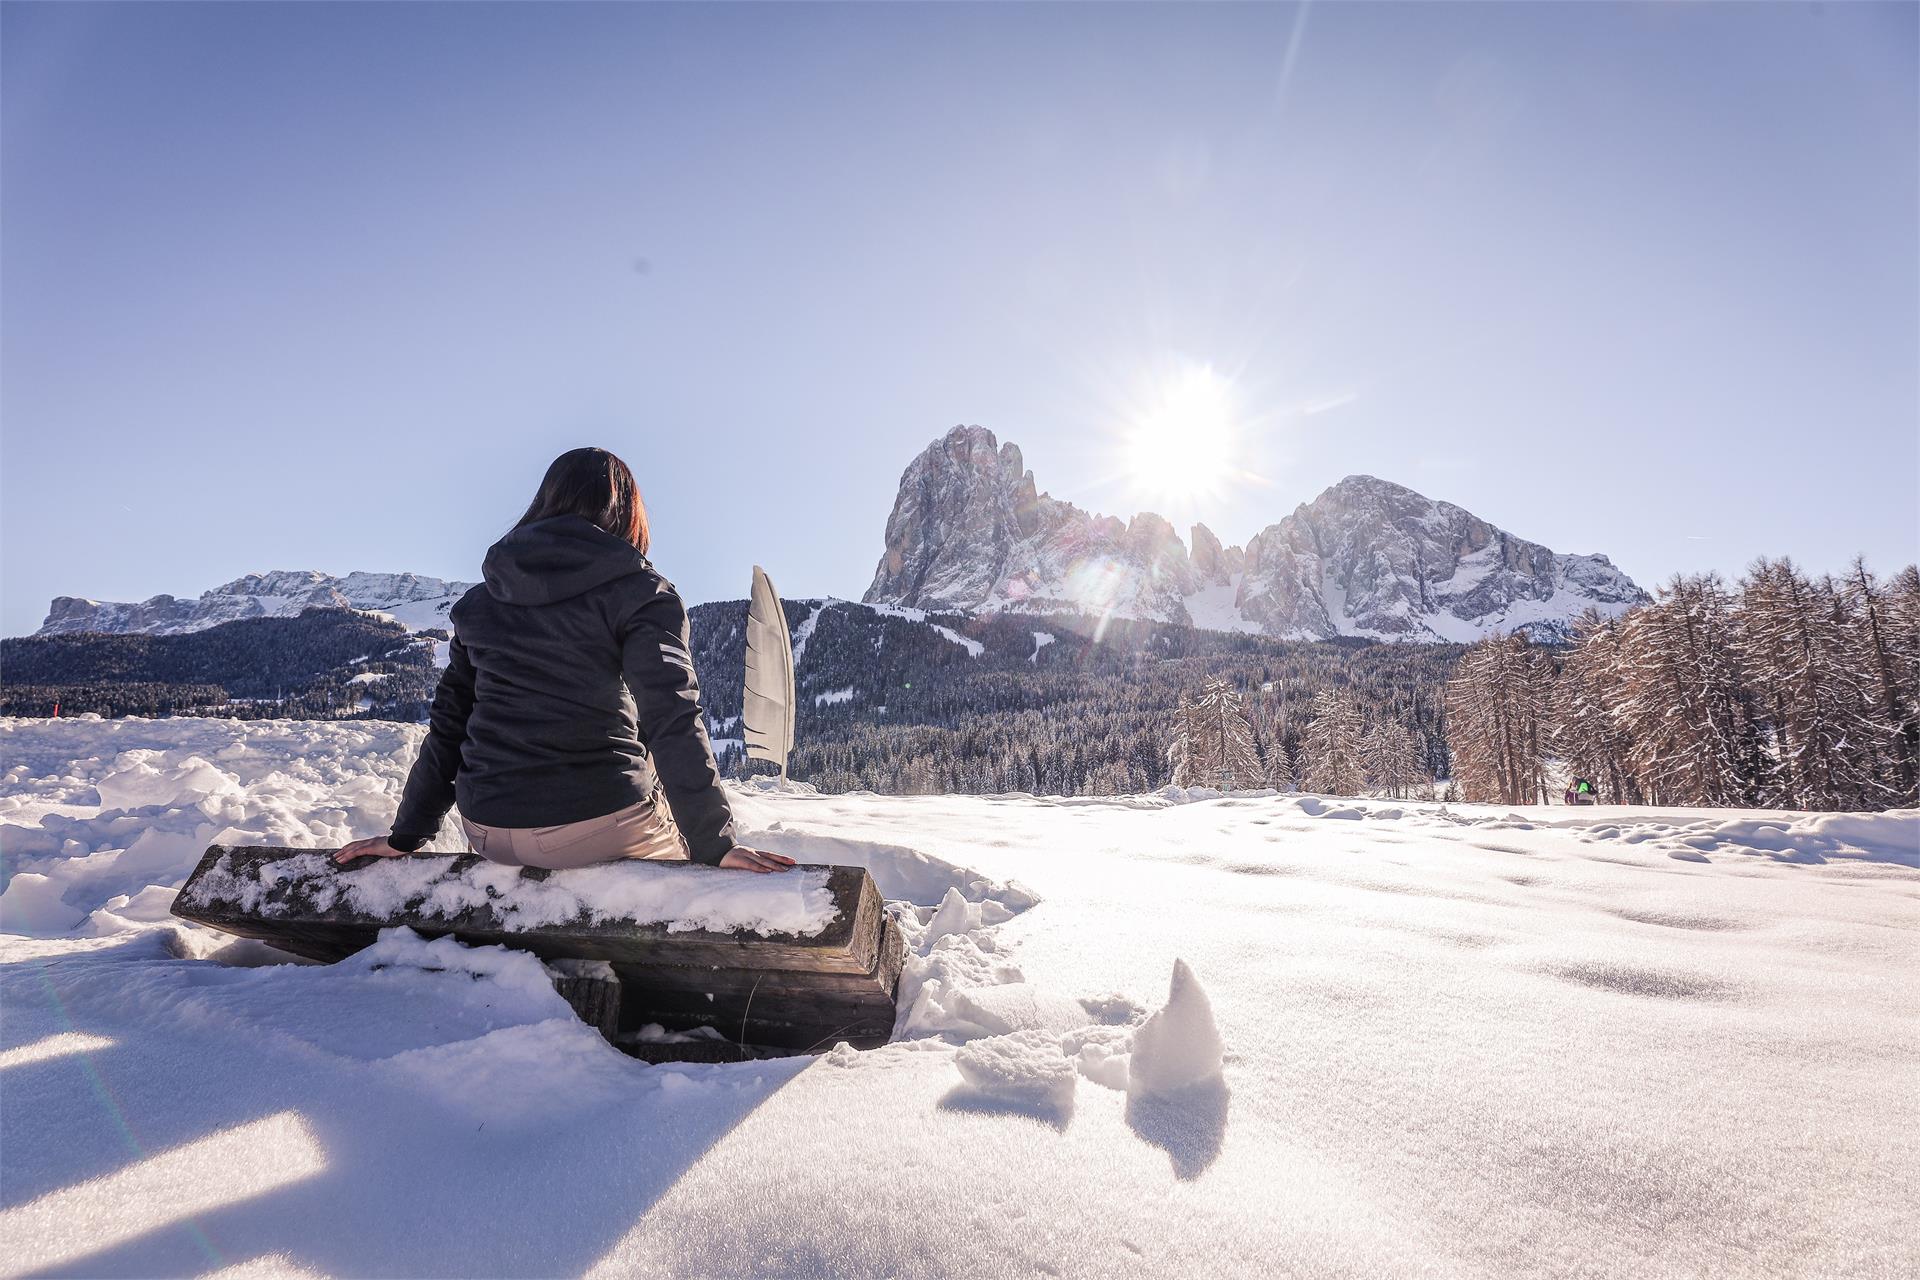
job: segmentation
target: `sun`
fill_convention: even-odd
[[[1165,377],[1138,415],[1125,436],[1127,467],[1133,483],[1142,494],[1185,503],[1217,495],[1225,489],[1233,471],[1237,432],[1235,408],[1230,385],[1207,365],[1187,365]]]

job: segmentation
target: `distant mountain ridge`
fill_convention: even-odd
[[[354,610],[315,607],[295,616],[258,616],[183,632],[64,633],[0,639],[0,715],[44,717],[55,713],[152,716],[207,714],[253,718],[262,716],[331,719],[359,716],[412,720],[424,715],[437,683],[445,643],[414,634],[401,624]]]
[[[1344,637],[1421,642],[1468,642],[1495,632],[1524,631],[1540,639],[1561,639],[1586,609],[1618,615],[1649,597],[1603,555],[1567,555],[1510,534],[1463,509],[1373,476],[1351,475],[1251,538],[1245,547],[1225,546],[1203,523],[1192,526],[1186,543],[1160,515],[1143,511],[1128,521],[1091,513],[1038,489],[1018,447],[980,426],[958,426],[923,450],[905,469],[885,531],[885,550],[862,600],[869,604],[958,613],[1070,613],[1302,640]],[[348,608],[384,614],[413,631],[450,627],[447,611],[473,585],[406,573],[278,571],[242,577],[188,600],[161,594],[134,604],[58,596],[36,636],[95,633],[182,634],[248,618],[295,616],[309,608]]]
[[[409,573],[350,573],[340,578],[313,571],[275,571],[245,576],[208,591],[196,599],[180,599],[163,593],[138,603],[106,602],[68,596],[56,597],[42,626],[33,634],[43,636],[85,632],[106,633],[182,634],[248,618],[294,616],[310,608],[347,608],[383,613],[413,631],[448,627],[447,611],[474,584],[448,581]]]
[[[864,598],[869,603],[970,612],[1068,611],[1260,634],[1279,639],[1324,639],[1341,636],[1422,642],[1465,642],[1496,632],[1523,631],[1542,639],[1561,639],[1586,609],[1618,615],[1649,596],[1603,555],[1565,555],[1513,535],[1460,508],[1372,476],[1349,476],[1239,547],[1225,547],[1204,524],[1192,527],[1190,550],[1161,516],[1145,511],[1126,522],[1090,513],[1038,490],[1017,446],[978,426],[958,426],[927,447],[904,472],[885,534],[886,549]]]

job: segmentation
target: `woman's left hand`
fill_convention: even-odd
[[[334,856],[335,863],[344,864],[363,856],[394,857],[410,856],[406,851],[395,848],[388,841],[387,836],[366,838],[349,844],[337,852]]]

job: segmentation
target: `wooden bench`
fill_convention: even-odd
[[[498,944],[539,955],[555,973],[556,988],[577,1012],[623,1050],[651,1060],[719,1060],[828,1050],[842,1039],[860,1048],[884,1043],[891,1035],[905,944],[865,868],[803,865],[778,876],[823,873],[833,918],[816,933],[720,932],[626,919],[595,918],[583,909],[568,921],[527,926],[510,900],[474,890],[470,870],[490,885],[507,878],[511,892],[575,873],[498,867],[472,855],[422,855],[394,868],[410,886],[396,910],[371,915],[353,905],[356,892],[370,882],[351,878],[379,866],[373,857],[340,868],[327,850],[211,845],[175,899],[173,915],[312,959],[334,962],[374,942],[381,928],[404,926],[426,937],[451,936],[474,946]],[[685,863],[604,864],[601,874],[685,877],[690,899],[715,884],[700,877],[752,875]],[[648,1023],[696,1038],[638,1038]]]

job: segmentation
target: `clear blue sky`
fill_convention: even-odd
[[[657,560],[691,600],[744,596],[755,560],[791,595],[864,591],[902,467],[956,422],[981,423],[1021,445],[1043,489],[1111,514],[1153,507],[1239,542],[1352,471],[1397,479],[1562,551],[1605,551],[1641,581],[1783,553],[1826,571],[1859,550],[1888,572],[1920,545],[1920,156],[1916,8],[1907,4],[1127,6],[7,5],[0,9],[0,403],[6,635],[31,631],[54,593],[125,599],[188,593],[264,568],[405,570],[468,578],[559,449],[600,442],[633,462],[654,514]],[[1235,479],[1205,499],[1160,494],[1124,464],[1126,434],[1161,385],[1205,366],[1231,391]]]

